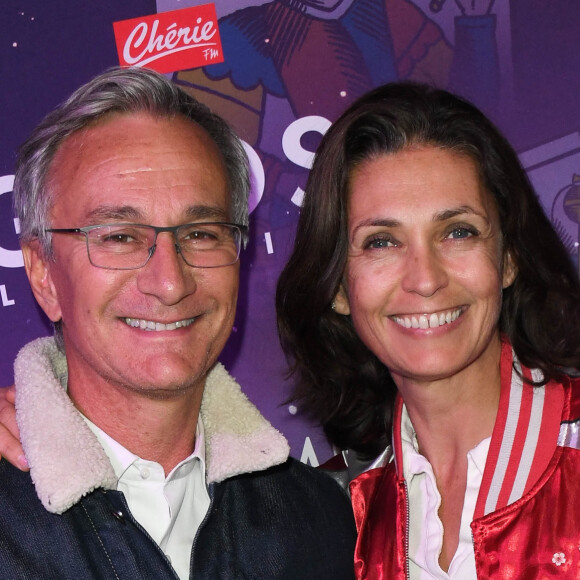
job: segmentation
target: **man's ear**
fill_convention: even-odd
[[[342,315],[350,315],[350,306],[347,293],[342,282],[333,302],[334,307],[334,311]]]
[[[56,289],[52,280],[50,272],[49,261],[44,255],[38,240],[23,244],[22,249],[25,269],[34,295],[37,301],[45,313],[52,322],[56,322],[60,320],[62,316],[61,310]]]
[[[518,269],[514,259],[513,258],[511,252],[506,251],[504,255],[503,265],[502,288],[505,289],[509,287],[514,281],[518,273]]]

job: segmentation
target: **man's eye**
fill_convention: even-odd
[[[214,239],[217,237],[213,232],[201,230],[197,230],[199,231],[192,232],[190,235],[191,238],[203,240],[204,239]]]
[[[191,242],[203,243],[206,242],[215,242],[219,240],[223,237],[223,233],[219,227],[206,226],[208,227],[196,227],[195,229],[185,230],[180,233],[179,237],[180,243]]]
[[[144,243],[146,236],[142,233],[137,231],[125,230],[109,231],[98,236],[99,242],[104,245],[123,245]]]
[[[216,239],[217,237],[215,233],[210,231],[204,230],[192,230],[186,233],[181,239],[181,241],[188,242],[195,242],[212,241]]]
[[[126,234],[112,234],[114,235],[109,235],[103,238],[102,239],[103,243],[117,243],[121,244],[124,243],[128,243],[135,240],[132,237]]]

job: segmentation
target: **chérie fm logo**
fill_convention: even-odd
[[[147,67],[162,73],[167,73],[222,62],[224,60],[214,3],[136,18],[113,23],[117,49],[121,66],[132,66]]]

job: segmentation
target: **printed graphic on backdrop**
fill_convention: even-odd
[[[565,136],[523,153],[520,158],[536,190],[543,192],[542,199],[544,209],[551,220],[555,228],[574,260],[580,273],[580,133],[576,132]]]
[[[192,8],[115,22],[114,28],[120,66],[147,67],[163,73],[202,66],[223,61],[223,56],[214,3]]]
[[[580,119],[580,51],[576,50],[580,16],[580,5],[566,0],[513,0],[506,2],[459,0],[220,0],[208,5],[202,0],[100,0],[98,12],[92,4],[58,0],[29,0],[25,3],[15,0],[0,22],[0,77],[5,89],[0,95],[0,376],[0,385],[12,383],[12,362],[19,348],[36,336],[49,334],[52,330],[34,302],[23,271],[17,238],[18,226],[11,209],[11,186],[16,148],[40,119],[77,87],[127,55],[126,65],[155,67],[230,121],[244,140],[252,164],[251,241],[242,256],[239,306],[234,331],[222,358],[252,401],[289,438],[293,455],[315,465],[332,453],[322,434],[287,401],[292,382],[277,340],[274,304],[275,283],[290,250],[308,172],[316,146],[332,120],[359,95],[378,84],[399,79],[430,82],[465,95],[485,110],[514,143],[546,210],[575,261],[579,263]]]

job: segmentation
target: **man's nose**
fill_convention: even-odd
[[[158,235],[153,253],[147,264],[138,273],[138,288],[145,294],[154,295],[164,304],[169,305],[177,303],[185,296],[195,291],[196,285],[193,268],[187,265],[180,255],[173,233],[163,232]]]

